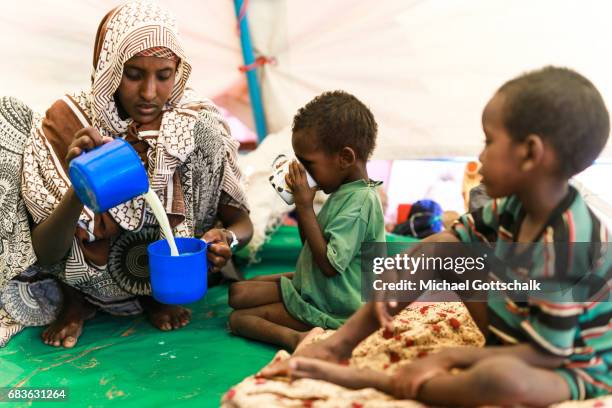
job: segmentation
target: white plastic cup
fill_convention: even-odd
[[[269,179],[272,186],[285,202],[290,205],[294,203],[294,198],[292,193],[286,183],[285,177],[289,170],[289,164],[293,161],[286,156],[281,154],[272,162],[272,173]],[[309,187],[313,188],[318,185],[308,172],[306,172],[307,180]]]

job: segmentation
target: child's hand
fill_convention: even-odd
[[[219,272],[220,270],[227,262],[232,257],[232,253],[228,243],[228,237],[224,230],[215,228],[208,231],[201,238],[206,242],[210,244],[208,247],[208,258],[213,265],[212,272]]]
[[[374,304],[374,308],[377,320],[382,328],[388,331],[393,332],[393,318],[389,312],[389,307],[393,307],[397,306],[397,302],[377,301]]]
[[[400,302],[393,300],[386,300],[384,294],[380,293],[381,294],[375,294],[373,301],[373,307],[375,316],[380,326],[385,330],[393,332],[394,330],[393,320],[395,315],[408,306],[411,302]]]
[[[340,362],[341,357],[333,353],[330,349],[326,347],[326,340],[325,340],[311,344],[301,348],[294,353],[290,359],[281,361],[275,362],[264,368],[260,373],[264,377],[269,378],[281,376],[286,376],[290,375],[290,362],[297,357],[304,357],[310,359],[316,359],[333,362]]]
[[[289,360],[289,369],[288,374],[291,379],[309,378],[322,380],[344,386],[352,387],[352,381],[356,376],[355,374],[356,368],[346,366],[317,359],[302,357],[294,357]]]
[[[446,374],[453,366],[452,359],[443,353],[434,354],[406,365],[401,366],[395,373],[395,379],[393,382],[393,394],[396,398],[403,399],[416,399],[421,386],[429,380],[434,377],[441,374]]]
[[[308,378],[317,379],[329,382],[345,387],[353,389],[374,388],[386,393],[392,393],[394,389],[391,376],[369,369],[361,369],[309,358],[298,357],[290,360],[289,367],[289,374],[291,379]]]
[[[316,188],[311,188],[308,184],[306,173],[306,171],[300,163],[294,160],[289,166],[289,171],[285,178],[287,185],[293,194],[296,207],[305,207],[312,206],[312,203],[317,190]]]

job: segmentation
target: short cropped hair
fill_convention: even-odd
[[[373,115],[366,105],[354,96],[346,92],[337,90],[321,94],[299,109],[293,120],[292,132],[305,131],[311,132],[316,140],[317,146],[329,153],[338,153],[345,147],[350,147],[355,151],[357,158],[365,160],[369,159],[375,147],[377,131],[378,127]]]
[[[610,127],[609,115],[602,97],[599,92],[589,80],[571,69],[549,66],[538,70],[526,73],[505,83],[498,91],[506,98],[503,110],[504,124],[513,140],[521,141],[531,134],[536,134],[548,141],[555,151],[561,175],[569,178],[591,165],[604,148],[609,137]]]

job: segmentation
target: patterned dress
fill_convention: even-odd
[[[176,237],[199,236],[215,226],[219,204],[229,205],[248,211],[247,205],[236,160],[238,143],[230,137],[229,128],[217,108],[209,101],[197,97],[186,85],[191,69],[181,45],[174,19],[158,5],[144,1],[136,1],[117,7],[105,16],[99,28],[94,51],[94,69],[91,89],[62,97],[49,108],[44,117],[36,115],[16,100],[5,98],[0,106],[0,145],[4,167],[0,172],[0,199],[13,204],[2,207],[0,215],[0,267],[0,347],[24,326],[49,324],[56,317],[61,298],[56,280],[60,280],[83,293],[89,302],[112,314],[130,315],[142,312],[137,296],[151,294],[146,249],[148,244],[161,238],[159,227],[142,197],[137,197],[102,214],[95,214],[85,207],[79,218],[71,249],[61,262],[51,267],[39,268],[31,243],[30,228],[48,219],[71,186],[64,158],[76,132],[85,127],[94,127],[101,135],[128,140],[138,152],[148,173],[150,186],[160,198],[166,210]],[[178,59],[175,83],[170,98],[162,109],[161,120],[152,125],[142,125],[121,117],[113,96],[122,78],[124,62],[149,50],[162,50]]]

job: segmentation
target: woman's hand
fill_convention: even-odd
[[[91,127],[87,127],[80,130],[75,134],[73,142],[69,145],[65,159],[67,164],[75,158],[85,151],[88,151],[103,144],[113,141],[112,137],[101,136],[97,129]]]
[[[232,256],[232,252],[229,245],[229,240],[230,238],[225,230],[216,228],[208,231],[202,236],[202,239],[209,244],[208,249],[208,260],[213,264],[212,272],[219,272],[222,267],[225,266],[228,261]]]
[[[296,207],[311,207],[317,190],[316,188],[311,188],[308,184],[306,172],[305,168],[298,162],[294,160],[289,166],[289,170],[285,178],[287,185],[293,194]]]

